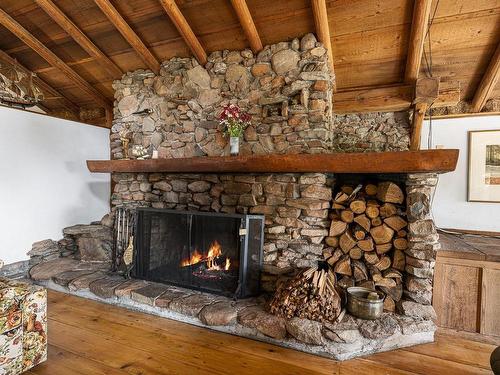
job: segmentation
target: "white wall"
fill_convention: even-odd
[[[56,240],[62,238],[62,229],[67,226],[98,220],[109,210],[109,174],[90,174],[85,163],[87,159],[109,159],[109,130],[105,129],[4,107],[0,108],[0,257],[6,264],[29,258],[25,254],[30,250],[33,242],[49,238]]]
[[[436,223],[440,228],[449,228],[500,232],[500,203],[467,202],[468,141],[468,131],[500,129],[500,116],[478,116],[476,117],[469,117],[432,120],[432,149],[441,144],[445,148],[455,148],[460,149],[460,153],[456,171],[441,175],[434,199],[433,210]],[[424,121],[421,144],[423,149],[428,146],[429,121]]]

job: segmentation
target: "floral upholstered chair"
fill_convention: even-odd
[[[0,278],[0,375],[17,375],[46,360],[47,356],[47,339],[46,335],[47,325],[46,305],[47,294],[44,288],[19,281]]]

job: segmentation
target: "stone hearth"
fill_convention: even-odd
[[[55,290],[196,325],[219,331],[259,340],[339,360],[345,360],[354,357],[433,341],[435,326],[432,321],[416,317],[385,313],[381,319],[374,321],[360,320],[346,314],[340,322],[334,324],[317,322],[298,318],[287,320],[268,313],[265,308],[266,298],[262,297],[235,301],[227,298],[166,285],[138,280],[126,280],[103,270],[102,265],[81,261],[68,257],[43,262],[31,269],[30,276],[36,283]]]

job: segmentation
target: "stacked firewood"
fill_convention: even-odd
[[[270,312],[276,315],[288,318],[297,317],[323,322],[324,321],[334,322],[341,311],[341,298],[336,288],[336,277],[332,269],[318,269],[318,267],[313,267],[302,271],[293,278],[281,284],[277,290],[270,304]]]
[[[384,307],[387,311],[394,311],[396,302],[400,301],[402,294],[402,273],[405,267],[405,256],[404,251],[408,246],[405,215],[406,211],[402,205],[404,201],[404,194],[398,185],[392,182],[382,182],[377,184],[359,185],[355,188],[348,186],[342,186],[341,190],[335,195],[333,206],[334,210],[331,214],[332,219],[329,236],[325,242],[330,246],[323,253],[325,259],[338,278],[337,284],[344,288],[351,286],[361,286],[382,291],[386,295]]]

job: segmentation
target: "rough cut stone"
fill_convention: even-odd
[[[349,315],[345,315],[343,321],[338,323],[333,324],[325,321],[322,333],[327,339],[333,341],[337,343],[349,343],[360,342],[363,338],[358,329],[358,325],[353,317]]]
[[[89,285],[93,282],[97,280],[105,278],[108,275],[104,272],[102,271],[98,271],[93,273],[84,275],[74,279],[68,284],[68,287],[70,291],[74,291],[85,290],[89,289]]]
[[[283,74],[288,72],[293,69],[297,68],[298,61],[300,60],[299,54],[295,51],[287,49],[278,52],[273,55],[271,60],[273,69],[277,74]]]
[[[374,320],[364,320],[359,326],[359,330],[361,335],[369,339],[377,339],[386,338],[393,335],[399,327],[397,320],[393,316],[392,314],[383,314],[381,318]]]
[[[298,340],[305,343],[315,345],[320,345],[323,343],[322,328],[322,324],[318,322],[306,319],[298,318],[297,317],[286,321],[286,328],[289,333]]]
[[[427,332],[434,332],[437,328],[432,320],[424,320],[416,319],[411,317],[400,315],[395,315],[401,330],[404,335],[411,335],[416,333]]]
[[[87,275],[94,273],[94,271],[92,270],[68,270],[70,271],[65,271],[58,274],[53,277],[52,280],[57,284],[62,286],[67,287],[70,282],[77,278],[82,276]]]
[[[175,299],[185,298],[185,297],[189,296],[193,293],[188,291],[172,287],[168,287],[167,290],[162,293],[155,301],[155,306],[164,308],[168,308],[171,302]]]
[[[209,305],[218,300],[221,299],[213,295],[197,293],[187,297],[173,300],[169,305],[169,309],[184,315],[192,316],[197,317],[201,309],[208,305]]]
[[[137,302],[149,305],[154,306],[156,299],[168,289],[168,287],[162,284],[152,283],[148,285],[141,288],[132,290],[130,295],[131,299]]]
[[[57,242],[50,239],[46,239],[48,240],[44,240],[33,243],[32,248],[27,254],[27,255],[31,257],[36,256],[43,256],[51,254],[58,254],[61,250],[58,243]]]
[[[286,330],[285,321],[283,318],[272,315],[264,311],[261,306],[252,306],[244,309],[238,313],[238,322],[244,326],[256,329],[263,334],[276,339],[284,339],[286,336]]]
[[[96,280],[89,284],[89,290],[94,294],[102,298],[111,298],[115,296],[114,292],[117,287],[125,282],[125,278],[118,276],[108,276],[104,278]]]
[[[210,87],[210,77],[207,71],[200,65],[197,66],[187,71],[186,73],[189,80],[190,81],[201,88],[205,89],[209,89]]]
[[[411,317],[426,320],[436,320],[436,314],[434,308],[430,305],[424,305],[411,301],[403,300],[398,303],[398,309],[401,314]]]
[[[51,279],[56,275],[62,272],[72,270],[94,270],[93,266],[90,264],[81,262],[77,260],[70,258],[57,258],[57,259],[40,263],[30,269],[29,274],[31,278],[36,281],[42,281]]]
[[[300,43],[300,47],[301,51],[306,51],[311,49],[315,47],[317,42],[316,38],[313,33],[309,33],[305,35],[304,35],[301,40]]]
[[[114,291],[115,296],[120,297],[130,297],[132,291],[146,286],[149,284],[147,281],[135,279],[131,279],[125,281],[121,284],[116,287]]]
[[[236,302],[218,302],[213,304],[206,306],[202,308],[199,314],[199,319],[205,324],[211,326],[223,326],[232,325],[236,324],[237,315]]]

